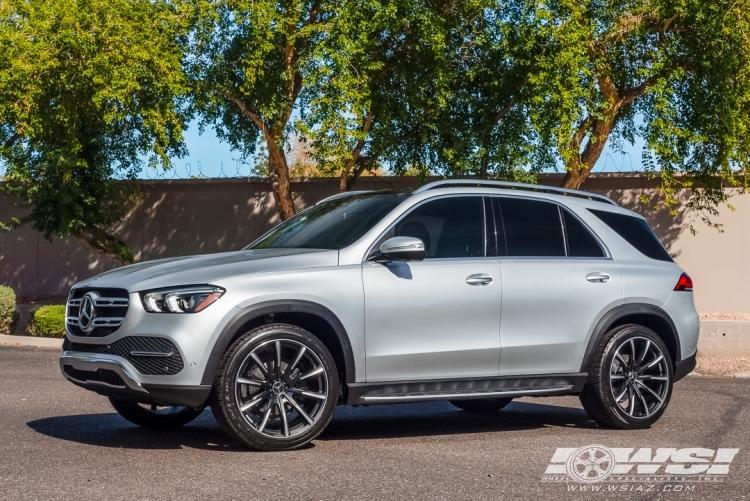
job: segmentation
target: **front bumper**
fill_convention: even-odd
[[[125,361],[121,361],[116,358],[87,353],[65,351],[59,360],[60,368],[66,379],[83,388],[103,395],[136,402],[160,405],[177,405],[191,407],[202,407],[208,399],[211,389],[211,385],[199,385],[195,386],[181,385],[171,385],[140,383],[134,375],[137,371]]]

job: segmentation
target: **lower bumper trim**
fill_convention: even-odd
[[[198,407],[204,406],[212,390],[212,385],[201,385],[195,386],[179,385],[141,384],[133,376],[128,368],[118,360],[85,353],[71,352],[65,351],[59,361],[61,370],[66,379],[78,386],[105,396],[141,403],[150,404],[175,406]],[[94,373],[100,369],[113,372],[120,376],[126,386],[115,386],[94,380],[85,379],[85,373]],[[73,377],[66,372],[66,366],[76,369],[78,377]]]

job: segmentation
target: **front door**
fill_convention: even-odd
[[[479,196],[451,196],[424,202],[402,217],[380,241],[395,236],[409,236],[421,238],[428,254],[422,262],[392,262],[385,264],[366,262],[362,265],[365,301],[366,371],[368,381],[395,381],[492,376],[497,376],[500,351],[499,327],[501,302],[500,266],[497,257],[487,256],[487,235],[483,197]]]

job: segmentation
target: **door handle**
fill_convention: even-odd
[[[477,274],[473,274],[467,277],[466,280],[467,284],[472,285],[486,285],[491,284],[493,280],[492,276],[482,273]]]
[[[593,272],[586,275],[586,279],[590,282],[599,283],[604,283],[609,282],[611,278],[608,274],[600,272]]]

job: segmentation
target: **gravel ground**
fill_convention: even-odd
[[[738,373],[750,372],[750,357],[698,357],[695,372],[699,375],[726,376],[731,376]]]
[[[707,321],[750,321],[750,314],[736,313],[700,313],[700,320]]]

